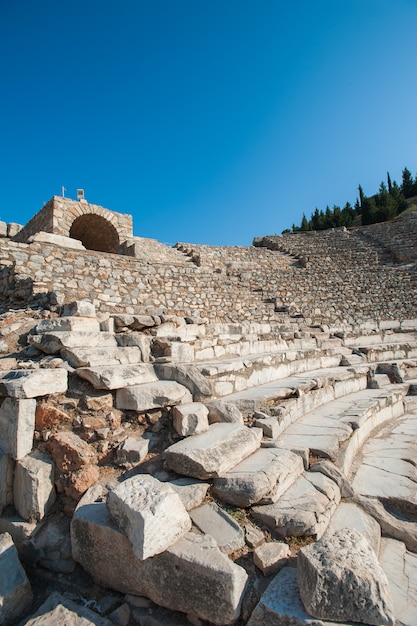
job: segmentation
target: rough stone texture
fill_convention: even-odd
[[[222,476],[238,463],[255,451],[260,445],[262,433],[259,429],[249,428],[232,423],[217,423],[210,426],[207,432],[183,440],[174,444],[165,450],[164,455],[168,467],[177,473],[203,480],[209,478]]]
[[[67,422],[71,419],[65,412],[55,407],[55,406],[44,403],[36,405],[35,420],[35,429],[40,430],[50,428],[55,425],[61,424],[62,423]]]
[[[99,365],[91,367],[85,367],[77,369],[77,375],[89,381],[95,389],[112,390],[130,386],[156,382],[158,380],[155,374],[153,365],[141,363],[133,365]]]
[[[226,512],[213,502],[210,502],[192,510],[190,516],[193,522],[202,532],[211,536],[223,552],[230,554],[244,546],[245,542],[244,532],[237,522]]]
[[[67,317],[45,319],[38,323],[35,328],[35,334],[63,331],[72,332],[91,333],[100,332],[100,326],[98,320],[94,317],[67,316]]]
[[[166,380],[174,380],[188,389],[192,395],[194,401],[203,402],[213,394],[212,386],[209,380],[206,379],[194,365],[185,365],[177,364],[173,365],[169,364],[155,364],[155,370],[160,378]]]
[[[28,335],[28,344],[47,354],[55,354],[59,352],[63,349],[81,348],[113,347],[117,346],[116,338],[113,333],[107,332],[79,332],[63,331],[59,332],[51,332],[38,335]]]
[[[75,301],[64,304],[62,316],[71,316],[92,318],[96,318],[96,310],[94,305],[91,301],[87,300],[82,300],[78,301]]]
[[[38,397],[56,393],[65,393],[67,390],[67,382],[68,374],[65,369],[57,368],[52,369],[14,370],[12,370],[0,377],[0,395],[22,399]]]
[[[394,626],[395,620],[388,580],[379,563],[374,552],[361,534],[353,529],[344,528],[300,550],[297,561],[297,570],[300,594],[307,612],[313,616],[322,619],[353,621],[378,626],[386,625]]]
[[[95,465],[87,465],[76,471],[72,472],[68,480],[68,485],[65,486],[64,490],[66,495],[76,501],[80,499],[82,495],[98,481],[100,475],[99,468]]]
[[[179,496],[187,511],[189,511],[201,505],[205,498],[210,484],[207,482],[203,482],[192,478],[182,477],[169,482],[170,485]]]
[[[212,401],[205,403],[209,411],[208,418],[210,424],[218,422],[223,422],[238,423],[243,425],[243,418],[242,414],[238,408],[234,404],[226,402],[222,400],[212,400]]]
[[[29,521],[40,520],[49,512],[55,500],[56,496],[54,486],[54,467],[50,459],[38,451],[35,451],[16,463],[14,482],[14,505],[19,514],[24,520]]]
[[[131,541],[134,553],[141,561],[162,552],[191,529],[191,520],[185,508],[177,494],[168,483],[162,483],[149,475],[138,475],[123,482],[109,493],[107,504],[108,509],[113,520]]]
[[[290,553],[290,548],[286,543],[276,542],[263,543],[263,544],[255,549],[253,555],[254,563],[262,572],[266,576],[275,574],[287,564]]]
[[[62,358],[69,362],[71,366],[77,368],[88,367],[92,367],[103,365],[121,365],[138,364],[143,360],[141,350],[137,347],[133,346],[127,347],[121,347],[117,347],[97,348],[93,350],[89,348],[83,348],[63,349],[61,353]]]
[[[235,466],[220,478],[216,478],[213,484],[213,492],[217,497],[226,502],[239,506],[246,507],[258,502],[273,490],[274,498],[278,499],[303,471],[303,463],[301,458],[290,451],[271,448],[261,448]]]
[[[0,517],[4,507],[5,507],[13,502],[13,485],[14,463],[13,459],[0,448]]]
[[[417,622],[417,555],[407,551],[405,545],[401,542],[387,538],[382,538],[379,556],[380,563],[387,576],[393,602],[395,615],[398,623],[404,626],[414,626]]]
[[[95,503],[78,508],[72,520],[71,529],[73,556],[92,576],[97,583],[107,588],[137,595],[145,595],[162,606],[194,615],[220,626],[232,623],[239,617],[242,598],[247,579],[247,573],[221,552],[212,538],[206,535],[198,536],[190,532],[162,553],[141,562],[134,554],[129,540],[111,523],[105,503]],[[114,563],[119,565],[116,569]]]
[[[185,404],[192,401],[192,397],[188,389],[174,381],[170,381],[162,380],[162,381],[129,387],[117,390],[116,397],[116,407],[120,409],[134,410],[142,412],[157,408],[179,404]]]
[[[373,550],[378,555],[380,546],[381,536],[381,528],[376,520],[364,510],[352,502],[340,502],[330,521],[329,525],[326,532],[331,534],[344,528],[353,528],[364,536]]]
[[[127,437],[119,446],[116,451],[116,458],[115,460],[117,464],[130,468],[142,462],[147,456],[149,449],[149,439],[134,437]]]
[[[105,617],[99,615],[87,607],[79,605],[56,592],[53,592],[37,611],[25,624],[25,626],[113,626],[113,622]]]
[[[78,250],[84,250],[86,249],[80,241],[72,238],[45,232],[41,231],[28,238],[28,243],[40,242],[53,244],[56,246]]]
[[[69,472],[77,470],[96,461],[96,455],[94,450],[89,444],[84,441],[75,433],[71,431],[63,431],[51,437],[47,442],[48,449],[57,467],[58,471],[63,472]]]
[[[18,555],[11,536],[6,532],[0,535],[0,624],[7,626],[23,615],[29,610],[33,597],[29,581],[23,568],[19,560]]]
[[[32,451],[35,424],[36,399],[25,399],[5,398],[0,407],[0,448],[16,460],[21,459],[25,456]]]
[[[350,498],[354,495],[354,491],[352,487],[349,482],[338,467],[329,461],[321,460],[317,462],[312,464],[309,470],[313,472],[317,471],[322,473],[333,480],[339,487],[342,497],[346,498]]]
[[[173,425],[175,429],[180,436],[185,437],[202,433],[208,430],[209,426],[208,419],[208,410],[205,405],[201,403],[194,402],[192,403],[180,405],[173,407]]]
[[[152,339],[150,336],[144,335],[138,332],[131,332],[126,334],[117,334],[116,337],[117,345],[121,347],[136,347],[140,350],[141,354],[141,362],[149,362],[151,353],[151,343]]]

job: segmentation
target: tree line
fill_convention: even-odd
[[[389,172],[387,172],[387,182],[381,181],[378,193],[368,197],[364,194],[361,184],[358,188],[359,195],[353,207],[348,201],[343,208],[334,205],[332,210],[328,205],[324,211],[316,208],[308,221],[304,213],[300,226],[292,225],[292,230],[286,229],[282,233],[295,232],[301,232],[315,230],[322,230],[344,226],[348,228],[353,225],[355,219],[360,216],[362,225],[372,224],[373,223],[387,221],[395,217],[407,208],[407,199],[417,195],[417,174],[414,179],[411,173],[405,166],[402,172],[402,180],[401,185],[391,180]]]

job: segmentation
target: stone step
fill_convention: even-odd
[[[408,385],[388,385],[382,389],[365,389],[331,401],[312,411],[305,414],[287,428],[277,439],[277,445],[289,449],[304,449],[309,451],[312,455],[329,459],[339,464],[346,454],[342,446],[347,443],[355,432],[368,421],[381,423],[388,418],[389,412],[385,416],[384,409],[398,402],[403,412],[402,398],[407,393]]]
[[[114,334],[109,332],[82,332],[63,331],[59,332],[46,332],[42,334],[28,335],[28,343],[47,354],[54,354],[59,353],[62,349],[85,348],[116,347],[117,345],[116,339]]]
[[[384,537],[381,541],[379,556],[380,563],[387,576],[393,602],[397,623],[407,626],[414,626],[417,622],[417,555],[407,551],[404,543],[388,538]]]
[[[125,387],[155,382],[158,380],[152,364],[145,363],[130,365],[99,365],[92,367],[82,367],[76,370],[78,376],[90,382],[95,389],[111,390],[120,389]]]
[[[344,339],[344,345],[347,347],[360,349],[365,347],[369,348],[375,346],[389,346],[391,344],[403,344],[407,343],[417,345],[417,333],[413,332],[400,332],[402,333],[393,332],[387,333],[383,331],[379,331],[369,335],[347,336]]]
[[[284,493],[276,503],[256,506],[251,509],[253,517],[266,525],[282,538],[300,536],[311,536],[318,539],[323,535],[341,499],[340,490],[335,482],[320,472],[304,472]]]
[[[152,382],[119,389],[116,393],[116,407],[119,409],[132,410],[140,412],[144,412],[152,409],[181,404],[192,403],[192,395],[186,387],[174,381],[164,380],[157,380],[156,382]]]
[[[100,332],[100,322],[95,318],[90,317],[68,316],[63,317],[46,319],[39,322],[35,327],[35,334],[42,334],[46,332],[60,332],[64,331],[73,332]]]
[[[68,374],[67,370],[63,368],[44,369],[11,370],[0,374],[0,396],[8,396],[23,399],[39,397],[56,393],[66,393],[68,385]]]
[[[167,467],[179,474],[204,480],[210,478],[222,476],[260,447],[262,431],[256,428],[248,428],[235,423],[216,423],[211,425],[207,431],[201,434],[186,438],[172,445],[165,450],[164,455]]]
[[[386,361],[395,361],[407,359],[417,359],[417,345],[414,343],[391,343],[393,344],[379,345],[375,345],[367,347],[360,347],[360,353],[364,354],[368,363],[374,363]]]
[[[408,510],[417,507],[417,471],[416,467],[417,449],[417,412],[411,412],[386,423],[376,436],[366,442],[353,468],[354,473],[353,486],[356,492],[362,496],[375,497],[385,502],[394,501],[396,509]]]
[[[143,362],[142,353],[139,347],[135,346],[128,347],[98,347],[93,351],[89,348],[81,348],[65,349],[61,350],[61,355],[73,368],[88,367],[93,367],[99,365],[120,365],[137,364]]]

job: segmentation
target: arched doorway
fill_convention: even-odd
[[[113,225],[107,220],[101,216],[91,213],[82,215],[75,219],[70,228],[69,236],[80,241],[88,249],[102,252],[119,253],[119,237],[117,232]]]

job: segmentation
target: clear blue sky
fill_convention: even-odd
[[[387,170],[399,184],[404,166],[417,173],[417,93],[416,66],[417,0],[92,0],[0,0],[0,165],[1,187],[0,220],[26,223],[52,195],[60,195],[62,184],[73,199],[78,187],[85,189],[87,201],[134,216],[134,234],[173,244],[177,241],[214,244],[249,245],[254,236],[278,233],[320,208],[356,201],[358,182],[369,195],[375,193]]]

